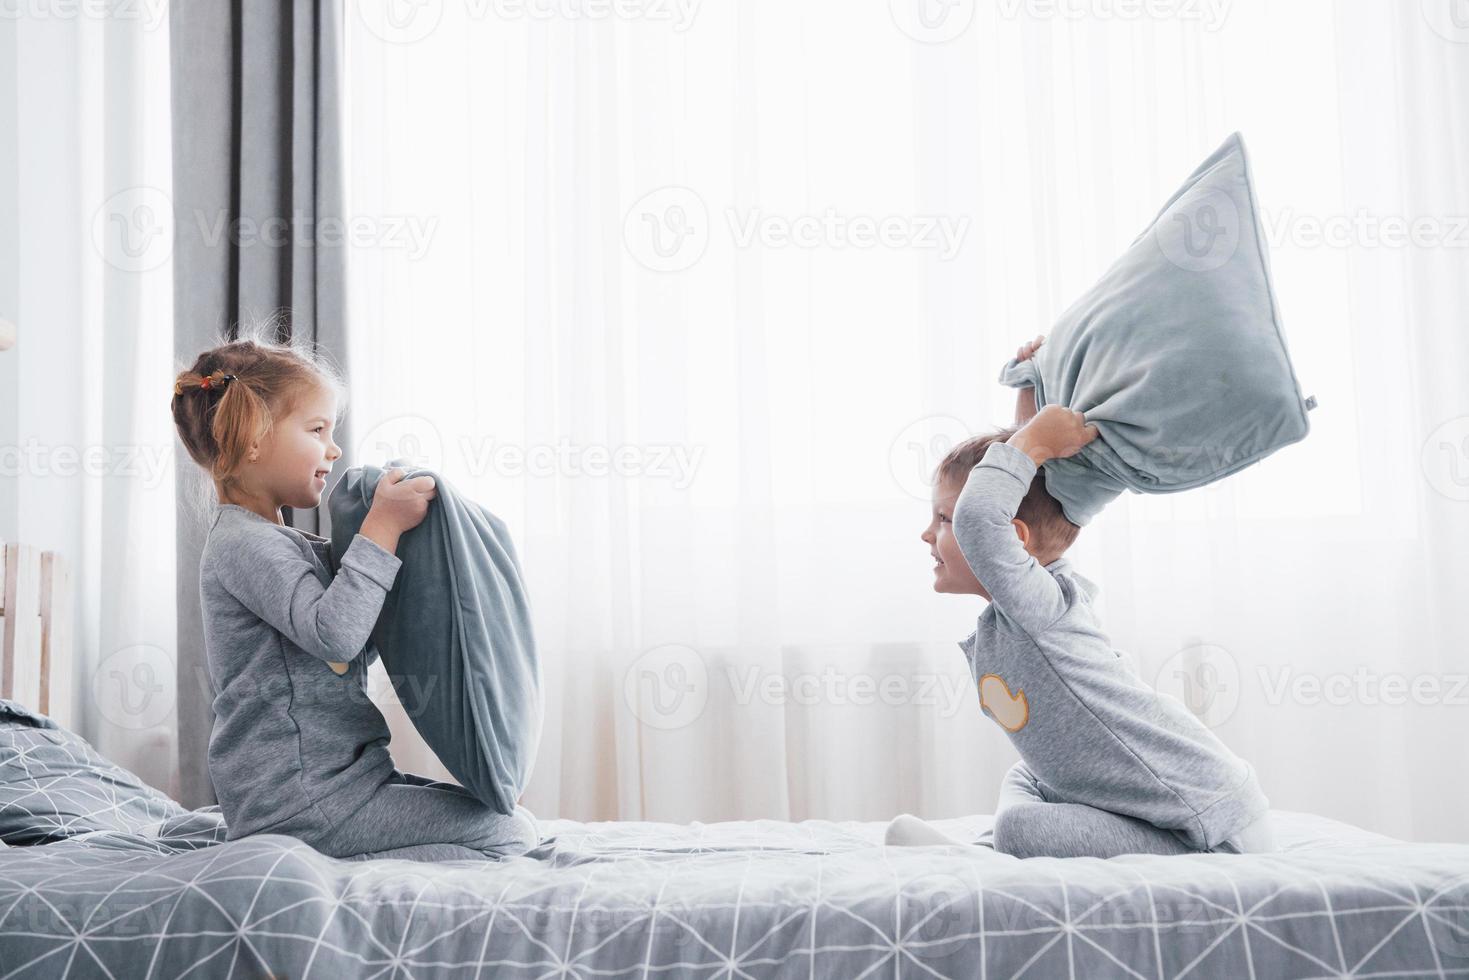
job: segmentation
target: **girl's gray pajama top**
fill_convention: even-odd
[[[354,536],[333,578],[328,539],[278,524],[239,505],[217,506],[200,561],[200,588],[215,720],[209,746],[209,771],[232,839],[260,832],[288,833],[336,856],[440,843],[455,844],[485,853],[522,851],[534,843],[534,820],[496,813],[456,786],[398,774],[388,751],[389,728],[367,692],[366,670],[377,654],[369,639],[402,561],[361,533]]]

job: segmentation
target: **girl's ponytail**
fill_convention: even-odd
[[[318,359],[312,350],[296,343],[276,343],[259,339],[242,339],[202,352],[191,367],[177,373],[171,407],[177,433],[191,458],[210,476],[215,487],[230,487],[253,446],[268,434],[276,418],[290,413],[298,395],[312,387],[325,387],[344,395],[341,377],[328,362]]]
[[[235,380],[227,384],[215,410],[211,426],[211,436],[217,451],[218,462],[213,475],[219,482],[227,484],[232,481],[239,466],[245,459],[252,444],[265,436],[274,421],[268,405],[253,389],[248,376],[236,376]]]

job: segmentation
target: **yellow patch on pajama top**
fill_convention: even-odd
[[[1028,701],[1023,690],[1012,693],[1007,683],[996,674],[986,674],[981,677],[979,684],[979,691],[982,708],[987,708],[998,723],[1009,732],[1014,733],[1023,728],[1028,721]]]

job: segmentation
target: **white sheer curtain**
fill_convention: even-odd
[[[14,182],[0,197],[13,200],[15,254],[15,295],[0,297],[0,315],[17,322],[18,345],[1,356],[15,361],[15,389],[2,392],[13,414],[14,444],[1,439],[0,477],[14,497],[0,536],[58,552],[72,568],[76,697],[72,724],[104,754],[166,791],[175,786],[173,431],[168,409],[172,378],[171,233],[167,10],[159,3],[131,5],[12,4],[0,20],[0,59],[7,71],[0,96],[13,120]]]
[[[981,604],[930,593],[925,476],[954,437],[1008,420],[1014,397],[993,380],[1014,347],[1047,325],[1127,244],[1181,179],[1232,130],[1243,130],[1254,156],[1290,344],[1303,383],[1320,401],[1309,440],[1222,484],[1179,496],[1124,499],[1082,534],[1073,554],[1101,591],[1113,637],[1149,679],[1187,699],[1258,771],[1275,807],[1318,811],[1399,836],[1464,840],[1466,738],[1465,623],[1457,613],[1469,573],[1469,448],[1464,231],[1469,47],[1447,4],[1160,3],[1131,18],[1111,4],[743,3],[631,3],[355,5],[349,31],[351,211],[358,219],[353,268],[355,461],[416,455],[506,518],[521,544],[549,674],[546,737],[527,803],[539,813],[584,818],[884,818],[904,809],[933,817],[990,811],[1014,750],[979,710],[958,648]],[[435,770],[402,718],[394,748],[404,766]],[[1388,228],[1427,222],[1408,244]],[[1394,676],[1419,685],[1396,705]]]

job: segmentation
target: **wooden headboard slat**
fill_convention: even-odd
[[[71,611],[70,575],[65,561],[53,551],[42,552],[30,545],[0,542],[4,557],[0,565],[0,651],[0,697],[14,700],[49,716],[62,725],[71,725],[74,696],[70,629]]]

